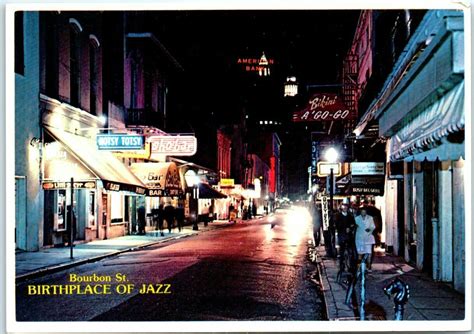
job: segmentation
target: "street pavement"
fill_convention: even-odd
[[[226,228],[210,228],[190,237],[171,240],[124,252],[38,277],[26,279],[16,284],[16,308],[18,321],[145,321],[224,320],[324,320],[324,301],[319,297],[313,279],[317,267],[309,261],[307,254],[308,241],[311,237],[311,220],[303,209],[289,210],[279,210],[276,214],[234,224],[227,223]],[[111,291],[117,291],[118,285],[133,284],[136,288],[129,293],[56,295],[30,295],[27,290],[32,286],[46,285],[70,285],[73,274],[83,277],[126,277],[125,282],[120,283],[113,279]],[[169,285],[169,294],[151,293],[140,289],[144,285],[147,290],[150,284]]]
[[[201,232],[230,225],[228,221],[219,220],[205,226],[201,223],[198,231],[192,230],[192,226],[185,226],[180,233],[175,227],[170,234],[166,229],[163,236],[160,236],[159,231],[150,231],[145,235],[130,235],[104,240],[97,240],[85,243],[78,243],[74,245],[73,252],[73,259],[70,258],[70,247],[61,247],[45,248],[35,252],[18,252],[15,254],[16,262],[16,280],[19,281],[32,277],[36,277],[85,263],[98,260],[110,256],[115,255],[138,248],[145,247],[158,243],[189,236]]]
[[[393,298],[389,299],[384,293],[383,288],[398,277],[409,286],[410,296],[404,312],[404,320],[463,320],[465,315],[465,296],[457,292],[446,284],[433,281],[429,275],[420,271],[405,263],[402,258],[385,253],[382,249],[378,248],[372,266],[372,271],[366,274],[366,293],[365,314],[367,320],[394,320],[394,307]],[[347,285],[346,274],[340,282],[336,282],[338,270],[337,260],[327,257],[323,245],[316,249],[316,256],[320,273],[320,282],[326,304],[327,315],[329,320],[358,320],[360,316],[360,281],[358,284],[350,306],[345,304]]]

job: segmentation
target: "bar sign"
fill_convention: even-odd
[[[106,134],[102,135],[97,135],[97,146],[99,150],[121,151],[122,150],[140,150],[144,148],[144,140],[143,136],[139,135],[117,134]]]

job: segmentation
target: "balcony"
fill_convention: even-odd
[[[161,112],[154,111],[151,109],[144,108],[140,109],[127,109],[126,116],[126,122],[127,126],[150,126],[163,129],[164,127],[164,118]]]

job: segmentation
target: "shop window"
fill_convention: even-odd
[[[67,191],[65,190],[58,190],[57,203],[57,218],[55,222],[55,230],[58,231],[65,231],[66,229],[66,211],[68,200]]]
[[[124,208],[124,197],[118,192],[111,192],[111,204],[110,202],[111,208],[111,222],[112,224],[123,223],[124,219],[123,220]]]
[[[95,191],[90,191],[88,198],[88,223],[87,221],[88,227],[94,227],[96,224],[96,200]]]
[[[15,73],[19,74],[24,75],[24,19],[23,21],[24,12],[18,11],[15,14],[15,44]]]

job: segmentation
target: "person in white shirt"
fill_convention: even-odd
[[[375,239],[372,233],[375,228],[375,224],[372,216],[367,215],[367,211],[365,207],[361,207],[360,210],[360,215],[355,218],[355,222],[357,227],[355,240],[358,256],[359,254],[359,260],[361,260],[364,254],[369,254],[369,257],[367,261],[368,269],[371,270],[371,265],[370,267],[372,252],[372,245],[375,244]]]

